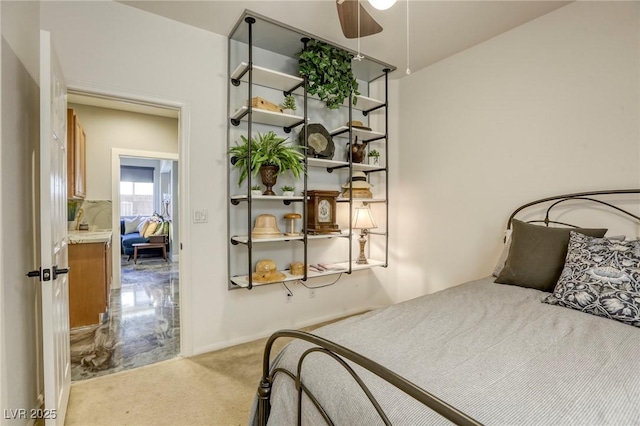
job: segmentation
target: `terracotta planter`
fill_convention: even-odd
[[[277,174],[279,170],[279,166],[266,165],[268,166],[261,166],[260,173],[263,185],[265,185],[266,188],[262,195],[275,195],[272,189],[273,186],[275,186],[277,179]]]

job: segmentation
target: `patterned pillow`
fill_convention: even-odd
[[[618,241],[605,238],[595,238],[580,234],[572,230],[564,269],[552,294],[546,297],[543,302],[553,304],[612,319],[635,326],[640,327],[640,240]]]

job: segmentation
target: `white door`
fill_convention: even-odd
[[[46,425],[63,425],[69,396],[71,370],[70,366],[68,276],[65,270],[68,266],[67,238],[66,161],[66,85],[51,40],[51,33],[41,30],[40,46],[40,234],[41,275],[42,297],[42,315],[44,394],[45,405],[43,415]]]

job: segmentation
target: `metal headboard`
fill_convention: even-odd
[[[507,223],[507,230],[511,229],[511,223],[515,216],[521,211],[533,206],[550,202],[555,201],[549,205],[546,211],[544,219],[527,221],[530,223],[543,223],[547,226],[554,224],[577,228],[578,226],[571,224],[558,221],[550,220],[550,213],[551,209],[562,203],[569,201],[579,200],[592,202],[609,208],[635,220],[636,222],[640,223],[640,216],[630,212],[622,208],[600,199],[591,198],[595,196],[603,196],[627,194],[640,194],[640,189],[623,189],[619,190],[607,190],[584,192],[560,195],[544,198],[530,202],[519,207],[511,214]]]

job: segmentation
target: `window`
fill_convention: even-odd
[[[154,213],[154,168],[150,167],[126,166],[121,166],[120,191],[120,216],[135,216],[137,215],[150,216]]]

